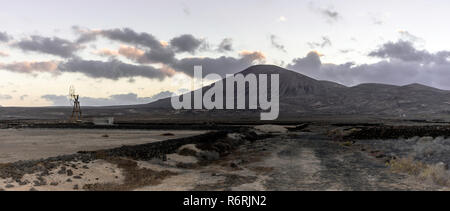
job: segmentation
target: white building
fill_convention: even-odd
[[[114,125],[114,117],[103,117],[99,118],[93,118],[93,124],[96,125]]]

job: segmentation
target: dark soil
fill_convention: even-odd
[[[359,128],[360,130],[352,133],[344,138],[353,139],[388,139],[405,138],[409,138],[417,136],[421,137],[426,136],[437,137],[441,136],[446,137],[450,137],[450,126],[441,126],[436,125],[434,126],[385,126],[367,127]]]

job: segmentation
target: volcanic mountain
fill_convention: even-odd
[[[244,75],[251,74],[279,74],[280,78],[280,108],[281,116],[336,115],[365,115],[410,118],[415,118],[444,115],[450,113],[450,91],[442,90],[418,84],[412,84],[404,86],[398,86],[382,84],[361,84],[353,87],[349,87],[336,83],[328,81],[322,81],[311,78],[296,72],[272,65],[255,65],[239,73]],[[165,99],[148,105],[148,108],[166,108],[170,107],[170,99]],[[204,88],[205,92],[210,86]]]

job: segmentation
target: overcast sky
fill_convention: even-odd
[[[329,80],[352,86],[362,83],[384,83],[400,85],[419,83],[443,89],[450,89],[450,43],[448,39],[450,32],[447,22],[450,18],[450,2],[443,0],[382,0],[376,1],[362,0],[318,1],[296,0],[229,0],[225,1],[209,0],[132,0],[122,1],[100,0],[41,0],[37,3],[27,0],[1,1],[0,14],[0,106],[34,106],[71,105],[65,99],[70,85],[74,85],[86,105],[127,104],[144,103],[184,91],[191,88],[191,84],[187,82],[193,70],[193,65],[203,65],[206,73],[228,74],[238,72],[254,64],[275,64],[321,80]]]

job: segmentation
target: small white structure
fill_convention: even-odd
[[[104,126],[107,125],[114,125],[114,117],[104,117],[100,118],[93,118],[93,124],[96,125]]]

